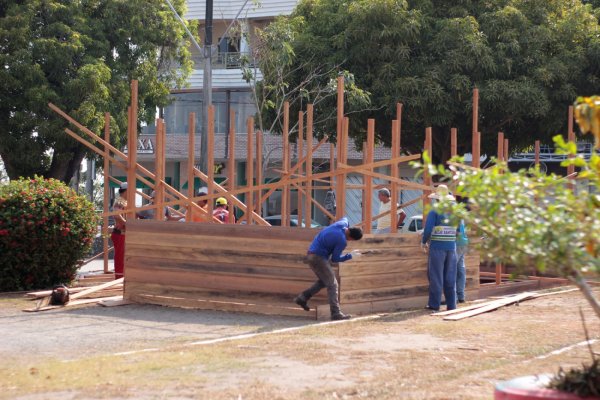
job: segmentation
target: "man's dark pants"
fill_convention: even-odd
[[[331,265],[328,259],[318,255],[309,253],[307,256],[306,261],[318,279],[312,286],[300,294],[299,298],[302,300],[307,301],[323,288],[327,288],[328,295],[328,299],[332,316],[340,314],[340,307],[338,297],[338,283]]]

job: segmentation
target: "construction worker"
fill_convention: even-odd
[[[196,203],[199,207],[206,211],[207,211],[208,207],[208,200],[204,197],[208,195],[208,191],[206,187],[201,187],[198,191],[197,196],[201,198],[199,198]],[[192,222],[205,222],[208,220],[202,216],[203,212],[196,210],[193,214]]]
[[[114,265],[115,279],[123,278],[124,273],[124,264],[125,242],[125,233],[126,223],[125,214],[116,214],[114,217],[115,224],[111,236],[114,248]],[[115,200],[113,206],[113,211],[123,211],[127,209],[127,182],[121,183],[118,191],[119,195]]]
[[[377,220],[377,228],[375,233],[379,234],[390,233],[391,231],[391,213],[395,211],[391,211],[391,194],[388,188],[383,188],[378,191],[378,198],[380,202],[379,213],[380,214],[387,212],[388,214],[382,217]],[[406,218],[406,214],[403,209],[397,209],[397,215],[396,226],[399,227],[404,223],[404,219]],[[396,209],[398,206],[396,204]]]
[[[213,216],[217,218],[224,223],[229,223],[231,217],[233,223],[235,223],[235,216],[233,215],[230,216],[230,213],[228,209],[228,204],[227,199],[223,197],[218,197],[215,203],[215,208],[213,211]]]
[[[306,311],[310,311],[307,301],[323,288],[327,288],[329,302],[331,315],[331,320],[343,320],[350,319],[351,315],[345,314],[341,312],[338,296],[338,283],[332,268],[331,262],[342,262],[360,257],[361,253],[357,250],[354,250],[348,254],[342,255],[342,251],[346,248],[348,240],[360,240],[363,235],[361,228],[353,227],[349,227],[347,217],[342,219],[327,227],[320,231],[313,240],[309,248],[305,262],[307,263],[318,278],[314,284],[295,298],[294,302]]]

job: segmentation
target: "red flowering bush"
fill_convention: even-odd
[[[97,230],[98,218],[95,213],[93,204],[58,180],[51,179],[47,180],[37,176],[33,179],[22,179],[0,186],[0,291],[26,290],[51,287],[56,284],[70,282],[74,277],[80,262],[89,250]]]

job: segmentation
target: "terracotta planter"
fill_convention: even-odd
[[[496,385],[494,395],[494,400],[533,400],[537,399],[564,400],[600,400],[598,397],[582,397],[553,389],[544,388],[551,378],[551,375],[547,375],[527,376],[501,382]]]

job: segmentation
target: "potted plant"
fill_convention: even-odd
[[[570,156],[561,165],[575,165],[578,169],[576,180],[584,183],[573,190],[574,181],[552,174],[547,174],[536,168],[514,172],[508,170],[506,163],[498,162],[486,169],[476,169],[457,163],[449,163],[449,167],[430,165],[428,155],[424,155],[425,164],[420,167],[439,180],[452,185],[456,195],[468,198],[467,204],[442,201],[433,206],[441,212],[446,212],[456,221],[463,219],[469,227],[485,238],[476,245],[482,256],[493,261],[523,267],[535,266],[537,270],[570,279],[579,289],[600,319],[600,305],[586,281],[586,276],[596,275],[600,270],[600,157],[594,152],[588,160],[578,156],[575,143],[566,143],[560,135],[553,138],[558,152]],[[525,397],[503,397],[503,393],[497,394],[497,399],[572,398],[595,396],[600,399],[600,370],[592,352],[592,363],[577,370],[561,371],[547,382],[528,380],[536,387],[545,385],[575,394],[564,397],[547,397],[558,395],[547,389],[541,390],[538,397],[528,391]],[[592,132],[596,139],[596,148],[600,148],[600,97],[577,99],[575,116],[583,133]]]

